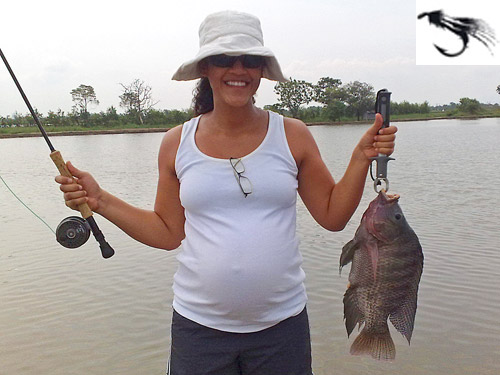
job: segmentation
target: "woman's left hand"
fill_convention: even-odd
[[[373,157],[375,157],[379,154],[390,155],[394,152],[396,133],[398,129],[394,126],[390,126],[386,128],[382,128],[383,120],[381,115],[377,113],[374,124],[368,129],[359,142],[357,146],[358,150],[362,152],[365,157],[369,160]]]

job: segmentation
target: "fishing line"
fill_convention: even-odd
[[[0,179],[4,184],[7,188],[18,201],[26,208],[37,218],[48,227],[53,234],[56,235],[56,233],[48,223],[31,209],[31,208],[20,199],[9,186],[5,180],[3,179],[1,175],[0,174]]]
[[[74,216],[66,218],[61,222],[56,230],[56,238],[59,243],[65,247],[70,248],[75,248],[84,244],[88,239],[92,232],[100,247],[103,258],[109,258],[114,255],[114,249],[107,243],[103,234],[100,230],[93,216],[93,213],[87,203],[83,203],[77,207],[83,218]],[[0,50],[0,57],[4,63],[33,118],[48,146],[51,152],[50,157],[59,171],[61,175],[71,178],[74,178],[69,171],[63,158],[60,152],[55,149],[50,140],[37,115],[30,103],[14,73],[1,49]]]

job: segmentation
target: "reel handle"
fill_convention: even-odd
[[[56,150],[51,153],[50,156],[59,171],[63,176],[68,177],[73,179],[73,177],[69,171],[63,158],[60,152]],[[83,218],[85,219],[89,218],[93,214],[89,207],[87,203],[78,206],[78,210],[79,210]]]

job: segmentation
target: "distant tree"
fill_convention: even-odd
[[[482,111],[481,110],[481,105],[479,101],[475,99],[464,97],[465,98],[461,98],[459,102],[458,109],[462,112],[470,114],[477,114]]]
[[[131,84],[127,85],[120,83],[123,89],[123,94],[119,96],[120,100],[120,106],[126,109],[129,114],[132,115],[138,119],[142,126],[144,123],[144,118],[147,112],[153,108],[158,102],[153,100],[152,95],[152,88],[143,81],[136,78]]]
[[[328,105],[331,100],[331,93],[339,89],[343,82],[339,79],[335,79],[330,77],[322,77],[317,83],[314,87],[314,101],[315,101],[324,105]]]
[[[329,77],[322,77],[314,87],[314,101],[323,104],[323,116],[332,121],[339,120],[343,114],[346,106],[344,102],[345,100],[345,92],[342,86],[342,80]]]
[[[300,109],[299,113],[299,117],[302,121],[307,122],[311,122],[318,121],[322,120],[322,116],[323,114],[324,108],[320,106],[308,106]]]
[[[271,105],[266,105],[264,106],[264,110],[268,110],[279,113],[279,114],[284,115],[285,113],[283,112],[285,112],[283,108],[280,103],[276,103]]]
[[[344,102],[340,100],[332,100],[327,106],[325,109],[325,112],[328,119],[332,121],[340,121],[345,112],[346,106]]]
[[[12,124],[18,126],[25,126],[26,124],[24,115],[16,111],[12,114]]]
[[[106,111],[105,116],[110,120],[117,121],[119,120],[119,116],[115,107],[114,106],[110,106]]]
[[[193,117],[193,112],[190,110],[183,110],[185,111],[177,110],[164,110],[165,114],[166,112],[168,124],[180,124],[188,120]]]
[[[65,115],[64,110],[63,112],[60,108],[56,111],[58,112],[50,111],[49,111],[47,116],[46,119],[46,123],[47,125],[60,126],[69,125],[68,119]]]
[[[359,121],[363,115],[367,110],[372,109],[374,104],[375,98],[375,94],[373,86],[367,83],[356,81],[347,84],[344,88],[346,97],[345,100],[349,107],[348,108],[352,113],[356,115]]]
[[[96,119],[98,121],[95,121],[102,124],[100,125],[111,127],[116,126],[120,124],[120,116],[117,112],[116,108],[113,106],[109,106],[105,112],[101,111],[98,115]]]
[[[74,112],[78,114],[81,120],[82,119],[84,124],[88,124],[87,123],[89,117],[88,110],[88,105],[93,104],[98,105],[99,101],[97,100],[94,88],[92,86],[81,84],[78,88],[74,89],[70,92],[73,102],[75,103],[73,107]]]
[[[148,125],[158,125],[167,124],[168,119],[166,111],[162,111],[154,109],[150,109],[146,114],[144,118],[144,123]]]
[[[340,120],[345,113],[347,106],[346,106],[348,95],[345,86],[339,86],[337,87],[330,87],[326,89],[326,105],[325,112],[328,119],[333,121]]]
[[[391,103],[391,113],[396,114],[408,114],[423,113],[427,113],[430,111],[428,102],[426,100],[423,104],[413,103],[409,103],[408,101],[404,101],[399,103],[395,102]]]
[[[12,125],[17,125],[15,126],[23,127],[36,126],[36,125],[35,121],[30,113],[22,114],[16,111],[12,116]],[[38,118],[42,123],[44,122],[44,118],[42,113],[41,113],[35,108],[34,107],[34,111]]]
[[[425,102],[421,104],[419,108],[419,113],[428,113],[430,112],[430,108],[429,103],[428,101],[423,101]]]
[[[290,81],[278,83],[273,89],[278,96],[279,105],[283,108],[289,110],[292,117],[297,118],[298,116],[301,105],[307,105],[314,99],[314,89],[311,83],[301,80],[297,80],[290,78]]]

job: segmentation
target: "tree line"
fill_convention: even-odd
[[[289,82],[279,83],[275,86],[275,91],[278,96],[278,103],[268,108],[293,117],[315,117],[330,121],[339,121],[344,118],[360,120],[365,117],[367,113],[374,112],[376,94],[372,85],[366,82],[354,81],[343,85],[341,80],[329,77],[323,77],[315,84],[304,81],[295,80],[290,78]],[[391,102],[391,114],[430,113],[430,107],[427,101],[421,104],[404,101],[400,103]],[[316,102],[321,105],[305,107],[312,102]]]
[[[358,121],[362,118],[366,111],[373,108],[375,100],[375,93],[372,85],[364,82],[356,81],[343,85],[340,79],[328,77],[323,77],[315,84],[302,80],[296,80],[292,78],[287,82],[280,82],[273,88],[278,97],[278,103],[268,107],[269,109],[298,118],[301,118],[301,109],[313,102],[320,104],[320,106],[313,106],[312,110],[315,115],[333,121],[340,120],[343,116],[355,117]]]
[[[290,78],[289,82],[279,83],[273,88],[278,97],[278,103],[265,107],[277,112],[304,120],[313,120],[336,121],[354,119],[359,120],[374,110],[376,94],[372,85],[368,83],[357,81],[342,84],[342,80],[329,77],[322,77],[316,84]],[[431,112],[446,112],[451,115],[460,114],[469,114],[476,115],[484,112],[485,108],[492,107],[498,111],[498,105],[485,105],[474,99],[465,97],[460,99],[458,103],[451,103],[445,106],[433,107],[426,101],[422,103],[411,103],[407,101],[397,102],[391,102],[391,114],[397,115],[418,114],[427,114]],[[312,102],[317,102],[319,106],[308,106]],[[500,94],[500,84],[495,90]]]
[[[120,127],[132,125],[155,126],[170,126],[182,123],[190,119],[194,113],[191,109],[183,110],[158,110],[153,107],[159,102],[153,99],[151,87],[140,79],[136,79],[129,84],[120,84],[122,88],[122,93],[119,97],[120,101],[119,106],[124,109],[126,113],[118,113],[117,108],[111,105],[107,110],[96,113],[90,113],[90,107],[100,105],[93,86],[82,84],[69,92],[73,102],[72,111],[67,113],[63,110],[49,111],[45,116],[35,109],[36,114],[46,126],[69,127],[77,126],[88,127]],[[0,117],[0,126],[35,126],[34,121],[30,114],[21,114],[17,112],[10,116]]]
[[[279,101],[275,104],[263,107],[267,109],[308,122],[352,120],[360,120],[373,111],[376,95],[372,85],[365,82],[355,81],[344,84],[339,78],[321,77],[316,84],[291,78],[288,82],[277,83],[274,89]],[[170,126],[182,123],[193,117],[193,109],[179,110],[158,110],[153,107],[159,103],[153,99],[151,86],[138,78],[128,84],[120,84],[122,88],[119,105],[126,111],[120,114],[114,106],[97,113],[89,113],[89,107],[99,104],[94,88],[89,85],[82,84],[70,92],[74,104],[71,112],[66,113],[60,109],[50,112],[45,116],[34,109],[44,124],[50,126],[117,127],[130,125],[149,126]],[[480,114],[486,106],[475,99],[461,98],[458,104],[452,102],[448,105],[431,107],[427,101],[421,103],[391,102],[391,114],[397,115],[414,114],[424,114],[440,111],[449,113],[458,112],[469,114]],[[21,114],[16,112],[12,116],[0,117],[0,126],[35,126],[34,122],[30,114]],[[500,94],[500,84],[495,90]],[[314,102],[318,105],[309,105]]]

